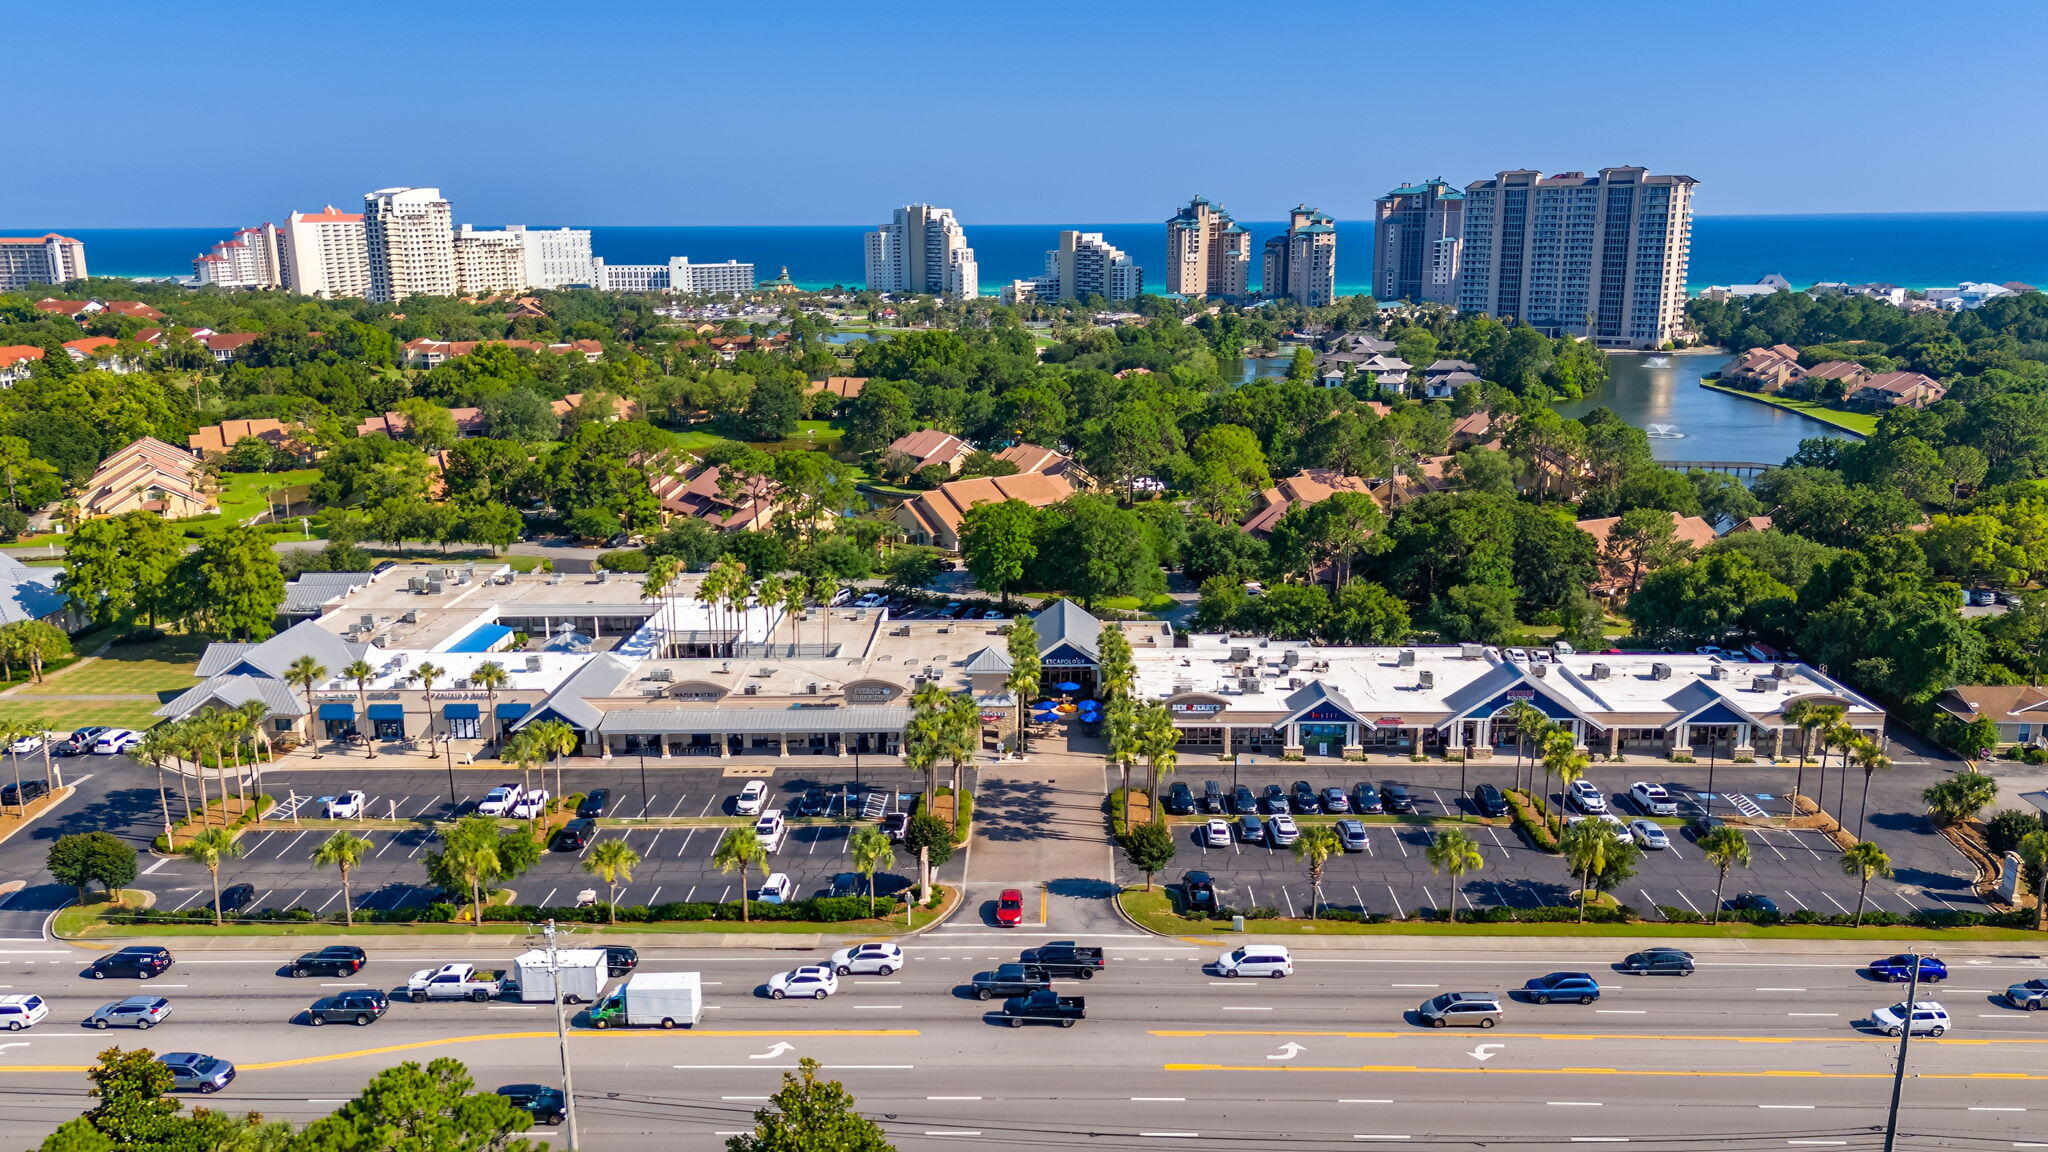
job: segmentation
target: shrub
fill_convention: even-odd
[[[1558,843],[1548,825],[1542,800],[1521,789],[1510,789],[1505,793],[1512,807],[1514,825],[1533,846],[1541,851],[1555,854],[1558,850]]]
[[[2019,843],[2027,834],[2048,828],[2048,821],[2040,813],[2014,809],[2005,809],[1994,814],[1985,821],[1983,832],[1987,845],[1993,853],[1999,855],[2016,849]]]

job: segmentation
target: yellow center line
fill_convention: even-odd
[[[539,1030],[466,1035],[272,1061],[240,1063],[237,1071],[256,1071],[334,1062],[449,1045],[492,1041],[554,1038],[555,1032]],[[570,1034],[578,1039],[617,1039],[667,1036],[672,1038],[691,1037],[901,1037],[922,1035],[918,1029],[711,1030],[693,1029],[684,1034],[660,1030],[632,1030],[618,1031],[576,1030]],[[67,1072],[88,1072],[92,1065],[0,1065],[0,1073]]]
[[[1893,1072],[1839,1072],[1793,1069],[1700,1071],[1569,1067],[1551,1068],[1459,1067],[1432,1067],[1404,1065],[1318,1066],[1273,1065],[1165,1064],[1163,1070],[1171,1072],[1270,1072],[1401,1073],[1456,1075],[1578,1075],[1638,1077],[1892,1079]],[[2017,1073],[1915,1073],[1914,1080],[2048,1080],[2048,1075]]]
[[[1753,1044],[1895,1043],[1895,1038],[1866,1035],[1837,1035],[1805,1037],[1696,1034],[1582,1033],[1522,1033],[1487,1030],[1479,1034],[1484,1038],[1528,1038],[1552,1040],[1723,1042]],[[1238,1030],[1150,1030],[1149,1035],[1176,1038],[1232,1036],[1368,1038],[1375,1039],[1425,1039],[1444,1035],[1436,1031]],[[2037,1038],[1922,1038],[1922,1044],[1972,1046],[1999,1045],[2048,1045],[2048,1036]]]

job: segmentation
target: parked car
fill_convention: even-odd
[[[88,1026],[102,1031],[110,1027],[133,1027],[145,1031],[168,1018],[172,1010],[170,1001],[164,997],[142,995],[128,997],[122,1000],[104,1005],[88,1016],[84,1022]]]
[[[2004,1000],[2010,1007],[2030,1011],[2038,1011],[2048,1004],[2048,979],[2037,978],[2009,986],[2002,995]]]
[[[349,945],[332,945],[299,956],[289,967],[290,974],[295,977],[318,975],[341,977],[349,976],[361,969],[366,962],[366,955],[360,947]]]
[[[1695,959],[1691,953],[1676,948],[1658,947],[1630,954],[1620,963],[1621,970],[1632,974],[1689,976],[1695,971]]]
[[[1670,847],[1669,837],[1663,828],[1649,819],[1638,819],[1629,823],[1628,828],[1636,844],[1647,850],[1664,850]]]
[[[367,1026],[377,1021],[388,1011],[389,1002],[385,992],[375,989],[350,989],[333,996],[319,998],[308,1008],[308,1024],[322,1026],[329,1023],[346,1023],[358,1026]]]
[[[256,895],[256,891],[252,884],[238,883],[223,889],[216,901],[209,902],[223,913],[232,913],[240,911],[252,903]]]
[[[6,995],[0,997],[0,1025],[11,1031],[17,1031],[32,1027],[47,1017],[49,1011],[47,1003],[38,995]]]
[[[141,733],[132,730],[120,728],[112,728],[99,734],[92,747],[92,752],[97,755],[107,755],[124,753],[133,749],[141,741]]]
[[[581,818],[594,819],[603,818],[608,808],[610,795],[609,789],[600,787],[589,791],[578,805],[575,815]]]
[[[477,814],[495,817],[506,815],[521,796],[521,788],[515,784],[506,784],[493,787],[477,805]]]
[[[1666,816],[1676,815],[1678,810],[1676,801],[1664,787],[1651,782],[1638,781],[1630,785],[1629,796],[1640,811],[1653,816],[1661,815]]]
[[[2018,592],[2003,591],[1996,594],[1997,603],[2009,607],[2020,607],[2024,605],[2024,600]]]
[[[595,821],[587,818],[577,818],[569,821],[556,831],[550,842],[550,849],[556,851],[582,851],[595,835],[596,828]]]
[[[1237,824],[1237,835],[1240,842],[1251,843],[1261,843],[1265,837],[1264,821],[1259,815],[1247,814],[1239,818]]]
[[[1729,910],[1749,912],[1762,916],[1775,917],[1780,916],[1780,910],[1773,899],[1760,893],[1741,893],[1727,900],[1725,905]]]
[[[1243,816],[1256,814],[1259,810],[1259,804],[1251,788],[1245,785],[1239,785],[1234,788],[1231,798],[1231,814]]]
[[[906,834],[909,816],[904,812],[892,812],[884,815],[879,825],[880,829],[891,842],[902,842]]]
[[[1510,806],[1501,790],[1491,783],[1481,783],[1473,789],[1472,797],[1475,808],[1480,815],[1487,817],[1504,817],[1510,814]]]
[[[0,788],[0,805],[9,806],[23,806],[49,793],[49,785],[43,780],[29,779],[16,784],[11,783]]]
[[[1591,974],[1580,972],[1554,972],[1528,981],[1520,991],[1525,997],[1539,1005],[1548,1004],[1555,1000],[1574,1000],[1580,1004],[1590,1004],[1600,998],[1601,990],[1597,981]]]
[[[1350,809],[1349,799],[1342,788],[1332,786],[1321,789],[1320,798],[1323,811],[1330,814],[1339,814],[1348,813]]]
[[[551,800],[551,793],[543,788],[523,793],[507,811],[507,815],[515,819],[534,819],[544,814],[547,810]]]
[[[902,969],[905,963],[905,954],[897,944],[885,942],[868,942],[836,950],[830,957],[831,965],[837,976],[871,974],[887,976]]]
[[[191,1052],[169,1052],[159,1056],[157,1061],[172,1072],[172,1090],[195,1090],[203,1094],[210,1094],[226,1087],[237,1075],[233,1064],[223,1059],[206,1054]]]
[[[1229,845],[1231,837],[1230,827],[1227,821],[1220,819],[1212,819],[1206,822],[1202,834],[1202,842],[1208,847],[1223,847]]]
[[[776,974],[769,979],[767,986],[769,998],[778,1000],[789,997],[824,999],[838,990],[837,976],[830,967],[822,965],[804,965],[786,972]]]
[[[1185,782],[1176,781],[1171,786],[1163,803],[1165,812],[1172,815],[1191,815],[1196,811],[1197,805],[1192,790]]]
[[[1292,811],[1297,814],[1319,814],[1321,810],[1320,798],[1316,789],[1306,781],[1295,781],[1289,797]]]
[[[171,967],[173,959],[169,950],[159,946],[129,946],[96,958],[86,969],[85,975],[94,979],[103,979],[112,976],[119,976],[149,979],[159,975]]]
[[[794,883],[786,873],[776,872],[768,875],[761,888],[754,893],[753,899],[763,904],[788,904],[794,897]]]
[[[1949,1029],[1951,1022],[1949,1015],[1940,1003],[1931,1001],[1916,1001],[1911,1006],[1901,1003],[1872,1011],[1871,1020],[1874,1027],[1890,1036],[1899,1036],[1909,1025],[1914,1035],[1941,1036]]]
[[[1212,877],[1206,871],[1192,870],[1184,874],[1181,886],[1184,905],[1188,911],[1213,912],[1217,906],[1217,895]]]
[[[1023,893],[1017,889],[1005,889],[999,893],[995,913],[995,921],[999,927],[1015,927],[1021,924],[1023,912]]]
[[[43,748],[45,741],[44,735],[31,733],[18,738],[9,745],[9,751],[14,754],[21,755],[32,753]]]
[[[368,798],[362,790],[351,790],[338,795],[323,797],[326,819],[361,819],[366,813]]]
[[[1352,811],[1359,814],[1370,814],[1382,812],[1382,802],[1379,791],[1373,784],[1366,782],[1358,782],[1353,789],[1351,805]]]
[[[1267,785],[1261,794],[1260,803],[1261,814],[1269,815],[1289,812],[1290,807],[1286,790],[1280,785],[1276,783]]]
[[[862,595],[853,601],[853,607],[865,609],[881,607],[887,602],[887,598],[879,593],[870,592]]]
[[[62,757],[68,757],[89,754],[100,735],[108,730],[106,726],[89,726],[74,731],[68,738],[51,744],[51,754]]]
[[[809,789],[793,803],[795,814],[802,817],[814,817],[824,815],[829,805],[827,793],[821,788],[814,787]]]
[[[1354,819],[1343,819],[1335,822],[1335,831],[1345,852],[1359,852],[1368,850],[1369,842],[1366,827],[1362,822]]]
[[[754,832],[764,852],[771,854],[780,850],[787,838],[788,827],[780,809],[770,809],[760,814],[754,825]]]
[[[1395,783],[1385,783],[1381,789],[1381,801],[1385,812],[1395,814],[1408,814],[1415,812],[1415,804],[1407,788],[1403,785]]]
[[[1284,848],[1293,845],[1299,838],[1299,830],[1291,815],[1282,812],[1270,818],[1267,822],[1267,832],[1271,846],[1275,848]]]
[[[1283,945],[1244,945],[1224,954],[1215,963],[1219,974],[1226,977],[1255,977],[1280,978],[1293,974],[1293,964],[1289,950]]]
[[[1219,781],[1210,780],[1204,782],[1204,789],[1201,801],[1201,811],[1210,814],[1221,814],[1227,811],[1227,799]]]
[[[759,815],[765,806],[768,788],[767,782],[762,780],[752,780],[745,785],[735,800],[735,811],[737,815],[750,816]]]
[[[639,962],[637,950],[631,946],[615,945],[606,945],[604,949],[606,956],[607,976],[614,977],[628,975],[636,969]]]
[[[1866,968],[1872,976],[1882,981],[1903,983],[1912,980],[1916,958],[1910,954],[1899,954],[1872,961]],[[1918,980],[1922,983],[1938,983],[1948,978],[1949,970],[1944,961],[1932,956],[1919,956],[1918,961]]]
[[[537,1123],[553,1126],[562,1124],[566,1118],[566,1100],[561,1090],[539,1084],[514,1084],[497,1088],[496,1093],[518,1108],[532,1116]]]
[[[1498,997],[1494,993],[1480,992],[1454,992],[1442,994],[1427,1001],[1417,1010],[1424,1025],[1437,1028],[1456,1025],[1489,1028],[1495,1027],[1504,1013]]]
[[[1590,815],[1606,814],[1607,810],[1606,800],[1598,786],[1582,778],[1573,781],[1566,794],[1569,801],[1578,811]]]

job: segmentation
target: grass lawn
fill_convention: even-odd
[[[1702,386],[1793,411],[1864,437],[1873,435],[1881,414],[1840,409],[1820,402],[1777,396],[1770,396],[1702,381]]]
[[[68,732],[77,728],[95,725],[117,726],[139,730],[149,727],[158,719],[152,714],[158,705],[155,701],[101,700],[95,701],[45,700],[29,698],[0,700],[0,722],[39,724],[53,731]]]
[[[193,672],[205,638],[189,635],[172,635],[150,643],[110,646],[102,658],[71,667],[45,679],[43,683],[26,685],[16,693],[16,698],[52,695],[130,694],[159,696],[167,692],[182,692],[194,684]]]
[[[714,446],[734,442],[727,438],[708,431],[693,429],[674,433],[674,443],[678,449],[690,452],[701,452]]]
[[[1161,612],[1174,607],[1176,603],[1173,598],[1163,593],[1142,601],[1137,596],[1119,596],[1103,598],[1098,606],[1109,610],[1138,612]]]
[[[63,938],[84,930],[98,923],[102,915],[111,908],[107,893],[91,893],[84,902],[64,908],[57,913],[52,928],[56,936]],[[143,892],[123,889],[114,892],[121,908],[139,908],[143,906]]]
[[[271,509],[273,493],[281,499],[289,488],[292,500],[291,514],[310,516],[315,509],[306,499],[306,488],[319,479],[322,473],[318,468],[272,473],[223,473],[219,496],[220,515],[228,522],[242,524]]]
[[[753,446],[769,451],[821,449],[829,453],[836,453],[845,433],[844,429],[824,420],[800,420],[794,433],[781,441],[769,442],[757,442]]]

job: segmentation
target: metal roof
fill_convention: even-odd
[[[189,689],[154,711],[155,716],[170,718],[182,718],[210,701],[234,708],[251,701],[263,702],[270,715],[295,717],[306,713],[304,701],[282,680],[250,674],[214,675]]]
[[[1092,657],[1099,655],[1100,621],[1072,601],[1063,598],[1034,615],[1033,623],[1038,635],[1041,655],[1051,651],[1061,643],[1066,643]]]

